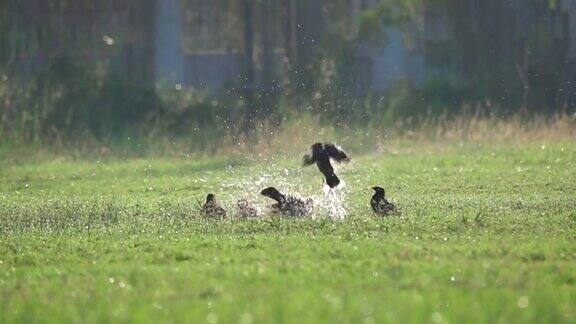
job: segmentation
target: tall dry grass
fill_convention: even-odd
[[[467,143],[477,143],[489,145],[570,142],[576,140],[576,115],[560,114],[550,117],[517,115],[505,118],[488,117],[477,115],[464,115],[457,117],[435,117],[420,122],[402,121],[390,126],[370,125],[323,124],[319,117],[303,116],[286,120],[279,124],[267,121],[260,123],[248,141],[244,133],[232,130],[227,134],[220,137],[203,134],[199,137],[194,134],[184,135],[176,138],[164,135],[160,130],[151,129],[147,134],[140,137],[122,138],[103,142],[90,137],[83,138],[71,143],[57,143],[53,145],[8,145],[0,146],[0,161],[27,159],[31,157],[47,158],[49,156],[63,158],[116,158],[161,156],[178,157],[201,156],[238,156],[254,158],[300,154],[316,141],[328,141],[335,142],[354,153],[362,153],[384,151],[392,152],[425,151],[443,150],[453,145]]]
[[[312,143],[318,141],[333,141],[339,143],[349,149],[361,152],[389,150],[399,151],[425,147],[431,149],[459,143],[482,143],[487,144],[510,143],[521,144],[547,142],[562,142],[576,140],[576,115],[559,114],[550,117],[540,116],[523,116],[517,115],[506,118],[489,117],[477,115],[450,117],[445,116],[428,119],[418,123],[412,123],[408,121],[398,122],[391,126],[376,126],[322,125],[318,118],[304,118],[287,121],[279,127],[266,123],[262,124],[257,133],[258,142],[252,146],[242,139],[235,141],[226,140],[217,151],[222,154],[244,154],[248,152],[264,155],[288,154],[301,151]]]

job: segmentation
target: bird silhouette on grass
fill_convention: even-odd
[[[296,217],[302,217],[307,216],[311,214],[313,209],[313,200],[311,199],[304,200],[291,196],[280,193],[275,187],[269,187],[261,191],[261,195],[268,197],[276,201],[272,206],[272,212],[276,213],[280,213],[285,216]]]
[[[320,172],[324,175],[326,183],[331,189],[335,188],[342,182],[335,173],[334,168],[331,163],[331,159],[339,163],[350,161],[350,157],[346,154],[346,152],[337,146],[331,143],[314,143],[311,147],[311,154],[306,154],[303,158],[303,166],[309,166],[313,164],[316,164]]]
[[[370,201],[371,208],[376,214],[380,216],[384,216],[392,214],[397,212],[396,206],[388,201],[385,197],[385,190],[381,187],[376,186],[372,188],[375,192]]]
[[[258,211],[256,207],[248,201],[245,199],[239,199],[237,202],[237,213],[236,215],[238,218],[245,219],[255,218],[258,217]]]
[[[205,217],[215,219],[222,219],[226,218],[226,212],[224,208],[220,206],[217,202],[214,194],[211,193],[207,195],[207,196],[205,204],[202,207],[202,213],[203,213]]]

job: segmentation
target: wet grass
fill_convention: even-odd
[[[158,158],[87,160],[52,158],[0,163],[0,322],[151,322],[160,321],[193,322],[437,322],[576,322],[576,144],[567,141],[493,145],[468,143],[433,147],[417,146],[354,157],[353,161],[339,170],[346,182],[346,205],[349,215],[345,221],[328,220],[325,210],[319,209],[314,220],[288,220],[270,217],[252,221],[232,219],[219,222],[204,220],[198,216],[197,201],[213,191],[231,212],[236,198],[247,198],[263,207],[268,202],[256,193],[270,184],[302,196],[320,196],[321,176],[312,168],[300,169],[298,157],[259,159]],[[375,219],[368,207],[371,185],[385,185],[391,199],[402,208],[402,217]]]

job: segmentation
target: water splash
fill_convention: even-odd
[[[258,211],[258,215],[266,215],[270,213],[270,200],[259,195],[260,191],[266,187],[273,186],[279,189],[282,193],[305,200],[311,198],[313,202],[313,207],[312,218],[325,217],[337,220],[342,220],[346,218],[348,214],[346,207],[346,183],[342,180],[340,184],[334,188],[330,188],[323,182],[321,191],[316,195],[307,195],[302,193],[307,191],[300,182],[294,181],[290,181],[291,175],[299,170],[283,167],[279,167],[275,162],[270,163],[257,163],[253,170],[257,172],[249,172],[248,175],[244,174],[239,174],[235,168],[230,168],[225,171],[229,174],[223,184],[223,188],[238,189],[240,192],[233,198],[240,199],[247,199]],[[232,208],[237,209],[236,203]]]
[[[331,188],[324,183],[323,188],[324,196],[315,200],[320,202],[321,206],[327,210],[328,216],[333,219],[341,220],[345,219],[348,213],[347,212],[345,204],[346,198],[346,190],[345,192],[346,185],[343,180],[338,187]]]

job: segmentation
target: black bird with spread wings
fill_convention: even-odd
[[[280,213],[286,216],[299,217],[307,216],[311,214],[313,207],[313,200],[309,198],[305,201],[298,198],[280,193],[275,187],[269,187],[261,191],[261,195],[268,197],[276,201],[276,203],[272,205],[272,212],[276,213]]]
[[[303,159],[303,166],[308,166],[315,163],[320,171],[324,176],[329,187],[332,188],[337,187],[341,182],[335,173],[335,172],[330,160],[333,160],[339,163],[344,162],[349,162],[350,160],[349,156],[342,149],[331,143],[316,143],[311,146],[311,153],[304,156]]]
[[[370,204],[373,210],[377,215],[382,216],[397,212],[396,206],[388,201],[385,197],[385,192],[384,188],[376,186],[372,188],[375,192],[371,199]]]
[[[225,209],[220,206],[217,202],[214,194],[211,193],[207,195],[206,201],[202,208],[202,211],[205,217],[215,219],[222,219],[226,218],[226,213]]]

